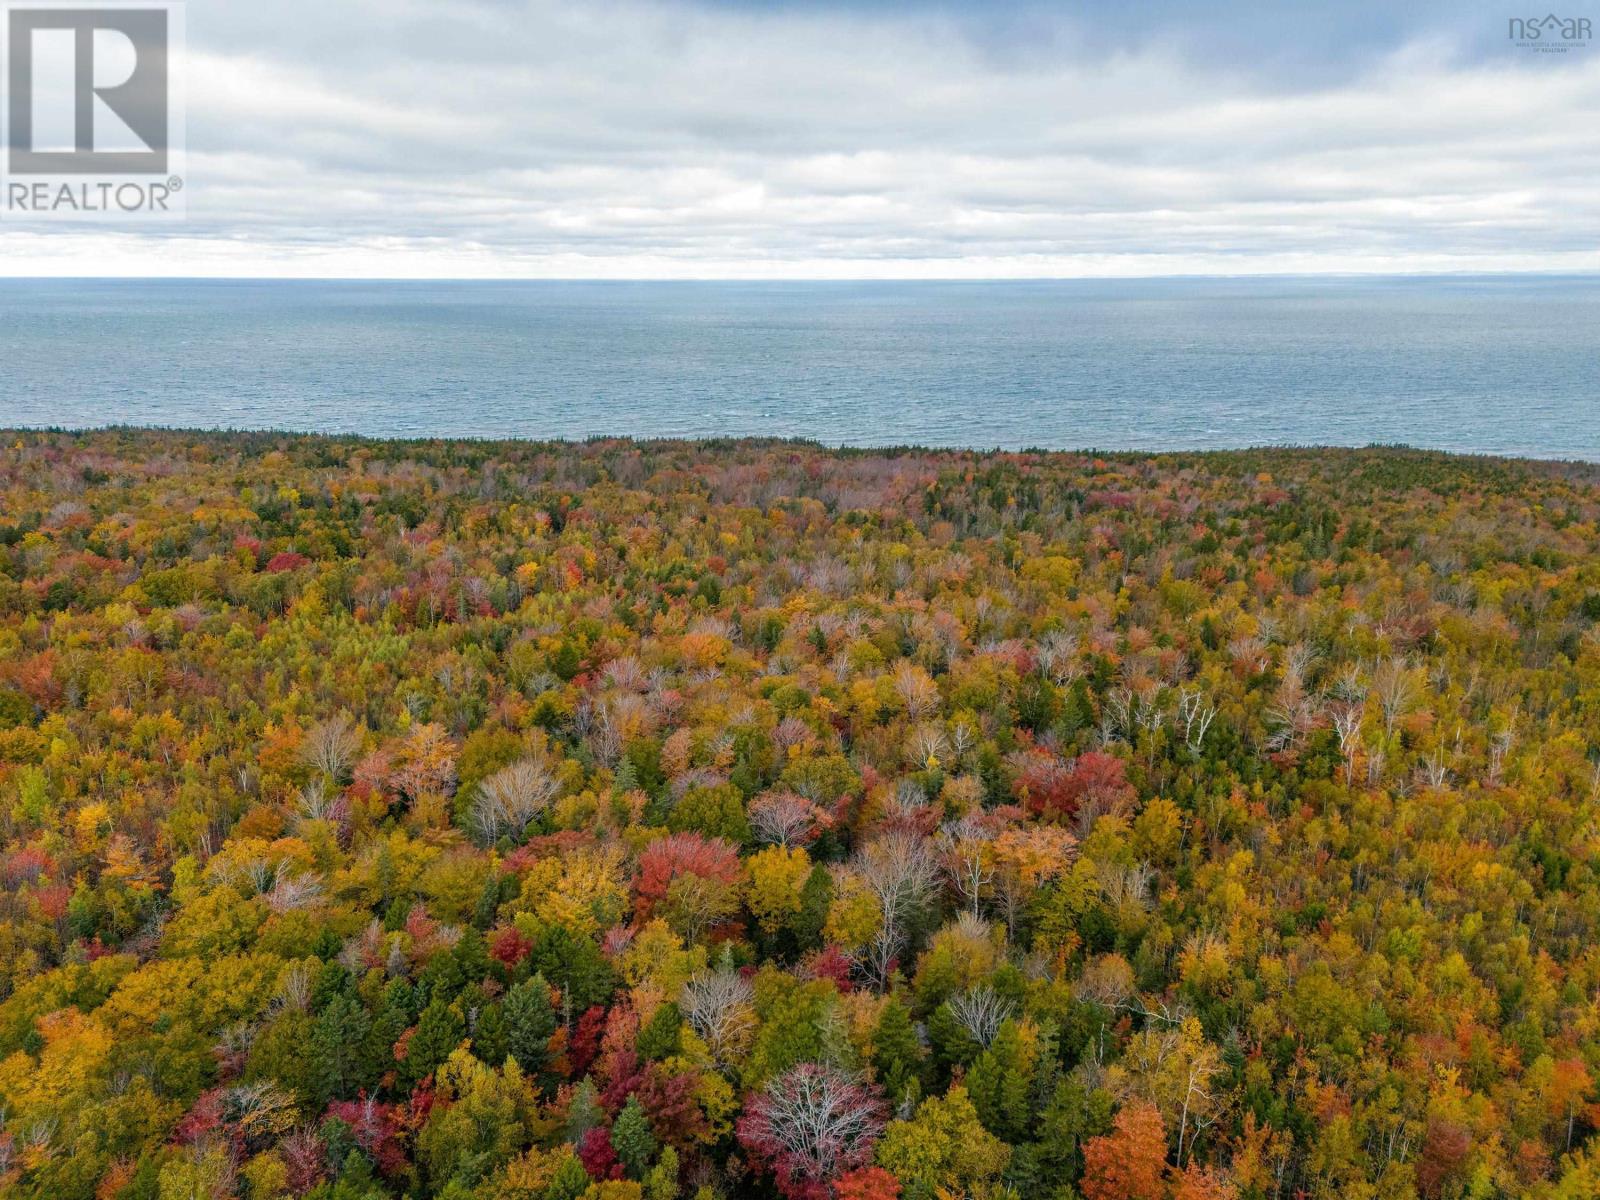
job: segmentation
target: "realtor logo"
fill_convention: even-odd
[[[182,6],[155,0],[97,3],[53,3],[49,0],[0,0],[4,16],[6,213],[82,216],[106,213],[171,213],[173,197],[184,187],[174,159],[181,158],[181,114],[176,85]]]

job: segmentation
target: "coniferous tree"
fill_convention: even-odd
[[[311,1066],[311,1088],[318,1107],[334,1099],[349,1099],[370,1083],[369,1037],[371,1022],[365,1010],[354,997],[336,994],[313,1023],[307,1051]]]
[[[406,1043],[405,1076],[413,1084],[426,1077],[455,1050],[465,1036],[464,1024],[459,1013],[441,999],[435,997],[424,1009],[413,1032]]]
[[[631,1179],[639,1180],[644,1177],[656,1153],[657,1143],[643,1110],[636,1096],[630,1096],[614,1122],[610,1132],[612,1146]]]
[[[550,989],[543,976],[537,975],[511,988],[503,1003],[503,1010],[507,1051],[530,1077],[536,1077],[544,1070],[549,1058],[549,1042],[559,1023],[551,1002]]]
[[[926,1054],[918,1037],[910,1012],[898,997],[891,996],[885,1004],[873,1032],[873,1066],[875,1074],[887,1097],[895,1104],[914,1103],[920,1098],[926,1075]]]

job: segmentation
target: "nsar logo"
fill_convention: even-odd
[[[1592,34],[1592,23],[1589,17],[1561,17],[1551,13],[1541,17],[1511,17],[1508,21],[1508,39],[1521,46],[1547,53],[1564,53],[1587,44]]]

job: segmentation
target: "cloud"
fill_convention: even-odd
[[[1342,14],[1284,5],[1213,8],[1147,2],[1128,10],[992,9],[954,3],[670,4],[593,0],[589,3],[286,2],[208,7],[190,13],[187,222],[124,227],[8,222],[0,271],[12,274],[312,274],[639,277],[955,277],[1279,271],[1592,270],[1599,265],[1600,45],[1555,57],[1503,45],[1504,14],[1445,8],[1354,5]]]

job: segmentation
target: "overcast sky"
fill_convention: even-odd
[[[182,224],[0,224],[0,272],[6,273],[609,277],[966,277],[1288,272],[1600,270],[1600,41],[1560,56],[1516,47],[1506,21],[1521,0],[1320,4],[1294,0],[1042,4],[935,0],[648,0],[191,0],[188,6],[188,220]],[[1600,20],[1600,1],[1561,7]]]

